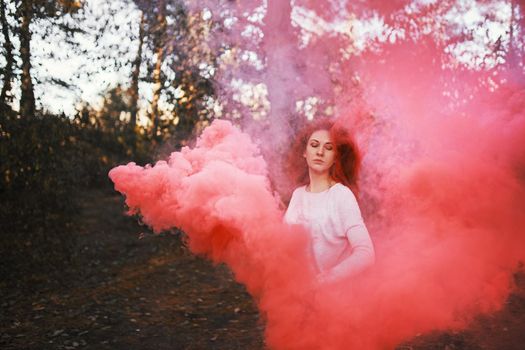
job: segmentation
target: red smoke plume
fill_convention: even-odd
[[[225,121],[215,121],[203,133],[194,149],[185,148],[153,166],[142,167],[132,164],[115,168],[110,173],[116,189],[126,195],[126,204],[157,231],[178,226],[187,233],[190,249],[217,262],[225,262],[255,298],[266,321],[266,340],[269,347],[277,349],[386,349],[420,333],[432,330],[464,327],[477,314],[499,309],[511,289],[511,274],[525,257],[525,83],[522,58],[495,69],[466,69],[442,59],[445,44],[430,36],[425,39],[385,44],[382,50],[366,51],[344,63],[344,71],[350,70],[358,76],[362,92],[358,105],[365,111],[350,108],[347,100],[336,100],[337,118],[353,132],[365,151],[361,184],[363,213],[376,247],[377,264],[369,273],[329,285],[317,285],[308,251],[308,234],[282,223],[283,209],[268,180],[267,165],[251,138]],[[352,87],[350,81],[338,92],[340,97]],[[272,143],[271,139],[254,135],[258,142]],[[390,4],[384,15],[396,13]],[[381,2],[374,1],[374,10],[381,10]]]

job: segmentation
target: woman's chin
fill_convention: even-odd
[[[329,173],[329,168],[327,168],[324,166],[319,164],[315,164],[311,166],[310,165],[309,170],[312,172],[318,175],[327,174]]]

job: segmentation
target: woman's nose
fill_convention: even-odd
[[[317,151],[317,155],[321,155],[325,152],[324,151],[323,147],[319,147]]]

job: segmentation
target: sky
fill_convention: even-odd
[[[75,39],[88,54],[80,56],[73,52],[60,30],[54,29],[51,35],[42,36],[37,28],[46,22],[33,22],[33,75],[43,83],[35,84],[35,93],[42,107],[53,113],[64,113],[70,116],[74,115],[80,101],[84,101],[96,107],[100,107],[103,101],[102,94],[110,88],[118,84],[129,85],[131,69],[127,64],[115,70],[108,61],[97,63],[93,58],[101,54],[108,55],[110,60],[129,60],[135,55],[137,48],[137,40],[108,30],[102,34],[100,41],[103,45],[96,46],[93,41],[94,34],[102,27],[94,17],[86,20],[91,28],[90,33],[76,35]],[[359,55],[372,40],[377,43],[392,42],[405,38],[404,30],[389,26],[381,15],[374,13],[360,19],[345,11],[340,11],[338,17],[327,20],[320,17],[312,10],[293,0],[292,23],[300,29],[300,46],[307,46],[311,40],[326,35],[337,35],[348,38],[349,45],[342,55]],[[444,16],[451,27],[464,28],[472,33],[471,40],[460,41],[448,46],[445,50],[452,54],[459,63],[474,69],[480,63],[480,58],[490,51],[498,40],[508,41],[508,22],[510,18],[510,4],[506,1],[496,2],[494,6],[479,5],[473,0],[459,0],[458,5]],[[237,90],[236,100],[244,105],[257,104],[264,107],[258,112],[254,112],[254,119],[264,118],[267,103],[265,85],[250,83],[238,79],[233,81],[232,89]],[[118,11],[112,19],[112,25],[127,28],[136,38],[140,16],[139,11],[128,5],[126,11]],[[120,6],[124,0],[113,1],[101,0],[86,0],[86,6],[95,14],[107,13],[110,9]],[[152,85],[141,81],[140,85],[141,105],[146,106],[151,98]],[[262,69],[264,64],[256,52],[245,52],[243,59],[252,62],[258,69]],[[262,1],[260,6],[250,16],[254,22],[261,23],[264,19],[266,2]],[[304,108],[307,115],[316,103],[316,96],[298,102],[298,108]],[[406,12],[417,11],[418,6],[436,2],[432,0],[417,0],[404,8]],[[74,88],[67,88],[46,82],[53,78],[63,80],[71,84]],[[125,48],[124,56],[114,50],[112,45],[118,45]],[[203,19],[210,16],[210,12],[205,9],[202,13]],[[488,64],[502,63],[499,57]],[[226,27],[232,19],[224,19]],[[220,106],[215,106],[216,112],[220,111]],[[147,117],[143,115],[145,123]]]

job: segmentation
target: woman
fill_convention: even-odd
[[[363,221],[357,201],[353,191],[357,191],[357,176],[361,157],[355,144],[345,131],[326,118],[307,127],[300,135],[292,149],[289,169],[296,175],[297,183],[303,185],[295,189],[285,215],[285,221],[290,224],[299,224],[305,226],[311,234],[313,255],[319,273],[318,278],[323,283],[329,283],[346,276],[356,275],[374,263],[374,248],[366,227]]]

